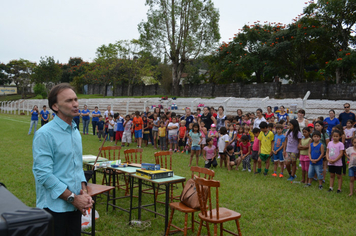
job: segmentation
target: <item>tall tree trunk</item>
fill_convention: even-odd
[[[130,80],[128,83],[128,93],[127,91],[128,96],[132,96],[131,91],[132,91],[131,86]]]
[[[256,81],[257,83],[261,83],[261,73],[258,71],[255,72],[256,77]]]
[[[182,72],[182,71],[179,65],[173,64],[172,69],[172,90],[171,92],[172,96],[179,96],[180,92],[180,89],[179,84]]]

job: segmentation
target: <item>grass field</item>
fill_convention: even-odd
[[[329,181],[328,173],[323,190],[319,190],[315,181],[310,188],[305,188],[300,184],[292,184],[285,179],[281,179],[270,176],[254,175],[248,172],[236,171],[227,172],[225,168],[219,167],[213,170],[216,172],[215,179],[221,181],[221,187],[219,191],[220,206],[234,210],[242,214],[240,221],[241,228],[243,235],[356,235],[352,213],[356,206],[356,195],[348,198],[349,188],[349,178],[345,175],[341,194],[327,192]],[[0,158],[1,162],[0,175],[0,182],[5,183],[8,189],[23,202],[28,206],[35,207],[36,198],[34,178],[32,172],[32,143],[33,135],[27,135],[30,123],[30,116],[24,116],[0,114],[0,125],[2,133],[0,140]],[[97,200],[97,207],[100,217],[97,221],[97,235],[145,235],[150,236],[163,235],[164,219],[158,215],[155,219],[153,213],[143,212],[142,220],[148,222],[149,226],[143,230],[131,228],[127,225],[128,219],[128,214],[119,210],[114,211],[110,208],[106,213],[106,197]],[[175,174],[189,178],[188,158],[187,154],[174,154],[173,169]],[[95,136],[85,134],[82,138],[83,146],[83,154],[91,154],[96,155],[101,144]],[[153,162],[153,147],[144,148],[143,162]],[[183,225],[184,219],[184,214],[175,213],[174,224]],[[126,199],[119,202],[120,206],[127,206],[130,202]],[[224,226],[231,230],[236,231],[234,224],[230,223]],[[152,195],[144,195],[144,203],[152,199]],[[298,167],[297,180],[300,180],[301,171]],[[164,207],[159,204],[159,211],[164,213]],[[177,196],[181,191],[181,185],[175,192]],[[196,235],[197,230],[193,234],[190,230],[188,235]],[[137,211],[132,215],[137,219]],[[198,163],[203,166],[203,159]],[[108,146],[112,143],[108,142],[104,145]],[[163,194],[159,197],[163,200]],[[206,234],[204,227],[202,232]],[[99,181],[101,176],[97,176]]]

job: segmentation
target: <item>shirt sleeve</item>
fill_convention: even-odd
[[[60,181],[53,173],[53,166],[54,164],[53,159],[53,155],[52,144],[48,141],[51,140],[45,136],[47,135],[40,133],[36,133],[33,143],[33,171],[35,179],[38,184],[43,185],[50,193],[51,199],[56,199],[67,189],[67,185]]]

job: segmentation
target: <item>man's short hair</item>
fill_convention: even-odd
[[[57,115],[57,111],[56,111],[52,108],[55,103],[57,103],[57,95],[62,91],[66,89],[70,89],[74,91],[74,88],[68,83],[62,83],[53,87],[50,92],[48,97],[48,101],[50,109],[54,111]]]

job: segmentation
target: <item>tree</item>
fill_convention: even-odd
[[[312,17],[320,21],[322,25],[321,29],[324,31],[317,39],[318,43],[325,46],[325,49],[331,52],[333,56],[332,60],[328,61],[330,69],[332,68],[335,73],[336,79],[336,83],[340,82],[350,68],[346,68],[349,64],[349,58],[347,63],[342,62],[344,56],[350,56],[345,54],[349,53],[356,45],[356,38],[353,30],[352,29],[356,22],[356,0],[320,0],[316,3],[312,2],[305,8],[304,12],[308,17]]]
[[[84,62],[81,57],[75,57],[73,58],[71,57],[68,62],[67,64],[59,64],[62,70],[61,82],[65,82],[70,83],[73,81],[74,77],[79,76],[86,71],[83,69],[85,68],[84,66],[88,64],[88,62]]]
[[[34,82],[37,83],[43,83],[46,87],[48,93],[52,85],[52,83],[55,84],[59,83],[61,78],[62,72],[60,65],[56,63],[53,57],[41,57],[39,64],[35,67],[34,72],[32,76]]]
[[[6,64],[2,63],[0,63],[0,85],[4,85],[10,83],[11,81],[11,80],[8,75],[6,71],[8,71],[8,68]]]
[[[138,27],[140,34],[140,39],[145,47],[156,55],[165,56],[169,59],[172,65],[172,95],[179,96],[179,84],[182,73],[186,64],[190,59],[194,59],[200,55],[203,55],[211,51],[220,38],[219,29],[219,15],[218,11],[214,6],[212,0],[146,0],[146,4],[149,8],[147,15],[147,22],[141,22]]]
[[[20,60],[14,60],[10,61],[7,65],[7,73],[9,78],[15,83],[17,87],[22,89],[22,98],[24,99],[26,95],[26,90],[28,86],[31,82],[31,77],[35,68],[36,64],[27,60],[23,59],[18,59]]]

